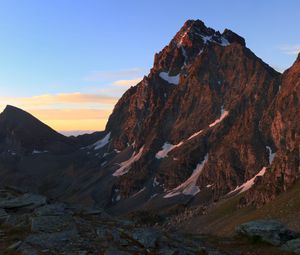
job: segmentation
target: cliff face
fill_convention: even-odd
[[[269,157],[275,149],[275,142],[265,134],[264,126],[270,126],[270,124],[262,124],[269,116],[267,109],[273,110],[282,93],[287,74],[282,77],[245,47],[245,40],[228,29],[221,33],[206,27],[202,21],[187,21],[182,28],[165,48],[155,56],[154,65],[149,75],[142,80],[140,84],[128,90],[117,104],[109,120],[106,131],[111,133],[111,145],[121,151],[131,145],[136,154],[140,152],[139,159],[134,162],[125,174],[119,175],[116,186],[123,198],[128,198],[137,191],[151,189],[152,196],[156,191],[149,187],[152,183],[161,188],[159,192],[170,198],[182,195],[200,196],[205,193],[205,202],[215,200],[242,185],[271,164]],[[201,174],[192,175],[202,162]],[[290,94],[288,87],[285,93]],[[276,137],[277,131],[272,131]]]
[[[277,194],[284,191],[292,185],[300,177],[300,166],[299,162],[300,152],[300,83],[300,54],[293,66],[284,72],[281,78],[281,82],[280,89],[275,99],[266,111],[260,124],[261,133],[263,134],[264,138],[270,145],[274,159],[265,177],[247,196],[248,203],[252,203],[260,205],[269,201],[274,198]]]

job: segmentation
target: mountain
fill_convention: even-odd
[[[0,115],[0,186],[13,186],[25,191],[30,191],[48,195],[52,198],[57,198],[71,200],[78,192],[83,193],[80,187],[85,188],[85,184],[94,181],[97,175],[94,171],[97,167],[97,159],[94,155],[89,156],[82,148],[91,144],[102,138],[103,134],[100,132],[74,137],[66,137],[58,133],[28,113],[18,108],[8,105]]]
[[[28,113],[22,110],[12,106],[7,106],[4,111],[0,115],[0,150],[9,149],[12,153],[21,152],[27,152],[31,153],[34,152],[36,153],[49,150],[61,152],[63,150],[69,149],[73,145],[70,140],[55,131]]]
[[[263,139],[263,134],[259,127],[266,109],[270,107],[280,88],[281,75],[266,64],[247,48],[244,39],[233,32],[226,29],[222,34],[205,26],[203,22],[189,20],[162,51],[155,56],[154,65],[149,75],[136,86],[128,90],[118,102],[107,124],[106,132],[110,134],[112,147],[120,151],[124,150],[131,144],[134,162],[125,171],[117,174],[118,178],[116,188],[123,200],[142,190],[148,199],[158,193],[149,203],[166,204],[170,200],[178,202],[208,204],[227,194],[255,176],[270,165],[269,157],[270,141]]]
[[[153,67],[148,75],[138,84],[130,89],[121,97],[110,116],[105,130],[94,134],[69,138],[62,136],[23,111],[9,106],[0,116],[0,140],[1,148],[26,151],[26,153],[8,164],[4,156],[0,162],[2,181],[0,183],[11,184],[28,189],[34,189],[48,196],[70,201],[78,201],[100,207],[112,214],[126,214],[138,211],[145,211],[168,215],[192,208],[206,208],[220,201],[238,197],[238,207],[253,205],[259,207],[275,199],[277,195],[291,187],[299,178],[299,94],[300,58],[283,74],[278,73],[259,58],[247,47],[244,38],[227,29],[221,33],[205,26],[204,22],[197,20],[188,20],[170,42],[163,50],[155,55]],[[50,152],[32,154],[34,150]]]

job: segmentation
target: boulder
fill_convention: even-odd
[[[133,239],[134,239],[140,243],[146,248],[155,248],[158,241],[161,236],[160,232],[154,229],[150,228],[138,228],[133,230],[132,234],[131,234]]]
[[[0,208],[0,223],[1,223],[7,219],[8,217],[8,215],[5,210]]]
[[[242,224],[241,225],[237,227],[236,232],[239,234],[250,237],[251,238],[256,238],[262,241],[267,242],[273,245],[278,246],[279,246],[296,237],[296,233],[290,230],[283,224],[279,221],[275,220],[255,220],[257,221],[253,221]]]
[[[61,216],[44,216],[32,217],[31,220],[31,230],[34,232],[47,232],[45,233],[60,232],[66,230],[74,229],[76,228],[73,220],[71,216],[67,215],[63,215]]]
[[[61,251],[63,251],[66,245],[71,243],[75,243],[79,236],[78,235],[75,231],[69,230],[67,231],[52,233],[44,233],[32,234],[28,236],[25,240],[25,243],[31,246],[31,245],[35,247],[40,247],[43,249],[55,249]]]
[[[55,216],[62,215],[68,213],[64,210],[66,210],[66,205],[62,203],[55,203],[53,204],[48,204],[38,208],[36,208],[35,213],[38,216]]]
[[[22,241],[18,241],[14,243],[7,248],[7,250],[15,250],[22,245]]]
[[[0,202],[0,208],[7,209],[14,209],[21,208],[25,207],[36,208],[40,206],[44,205],[48,202],[47,201],[46,197],[39,195],[27,193],[21,196],[15,198],[7,199],[2,199]]]
[[[281,247],[284,249],[290,251],[292,251],[297,254],[300,254],[300,238],[296,238],[298,239],[294,239],[287,242]]]

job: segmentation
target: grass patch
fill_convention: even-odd
[[[300,231],[300,213],[299,215],[300,207],[300,182],[297,182],[288,190],[277,196],[276,199],[265,205],[260,208],[254,208],[253,206],[237,209],[242,194],[219,202],[207,210],[206,214],[201,216],[196,217],[185,223],[182,227],[184,231],[195,233],[202,233],[223,236],[230,236],[234,235],[236,227],[241,224],[250,221],[258,219],[278,219],[284,222],[291,228],[297,231]]]

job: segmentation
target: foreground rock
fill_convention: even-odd
[[[298,238],[299,239],[294,239],[287,242],[281,247],[286,250],[292,251],[297,254],[300,254],[300,239]]]
[[[26,207],[35,208],[46,204],[47,202],[45,197],[40,195],[30,194],[24,194],[24,195],[17,197],[13,198],[3,199],[0,201],[0,208],[9,209],[19,208]]]
[[[0,211],[0,219],[2,219],[2,224],[0,221],[0,254],[8,253],[28,255],[43,254],[76,254],[80,255],[97,254],[117,255],[132,254],[168,254],[172,255],[177,254],[214,254],[215,247],[198,237],[188,237],[181,234],[168,233],[158,228],[148,227],[144,227],[132,221],[115,218],[96,208],[86,208],[82,206],[55,202],[49,203],[46,197],[32,194],[14,194],[9,191],[2,191],[6,194],[0,197],[0,204],[2,207]]]
[[[276,246],[280,246],[284,250],[291,251],[297,254],[300,254],[300,235],[288,229],[285,225],[280,222],[276,220],[257,220],[251,222],[245,223],[237,227],[237,233],[250,238],[254,241],[263,241],[271,244]]]
[[[274,220],[255,220],[257,221],[253,221],[246,223],[245,223],[237,227],[237,233],[253,238],[257,238],[263,241],[267,242],[276,246],[279,246],[296,237],[296,233],[290,230],[286,227],[281,222]]]

